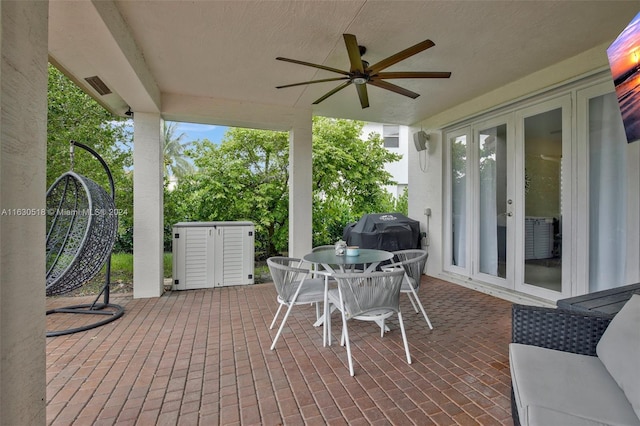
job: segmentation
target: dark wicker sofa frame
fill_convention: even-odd
[[[579,312],[553,308],[547,308],[515,304],[512,308],[512,342],[596,357],[596,347],[602,335],[608,326],[614,315],[588,312]],[[519,426],[520,422],[515,402],[515,396],[512,387],[511,396],[512,414],[514,425]]]

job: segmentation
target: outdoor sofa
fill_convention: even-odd
[[[513,308],[512,327],[513,339],[509,349],[512,384],[512,414],[515,425],[640,425],[640,295],[633,295],[616,316],[588,312],[584,313],[561,309],[534,307],[515,304]]]

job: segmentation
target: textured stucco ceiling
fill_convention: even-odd
[[[139,111],[160,111],[169,119],[232,125],[250,125],[253,119],[257,127],[268,127],[271,114],[275,128],[284,126],[292,110],[312,110],[315,114],[377,122],[411,124],[613,39],[640,9],[640,2],[584,1],[317,1],[76,1],[52,0],[50,4],[50,55],[53,61],[80,82],[90,75],[99,75],[115,93],[100,100],[117,112],[128,106]],[[359,44],[367,47],[366,60],[373,63],[425,39],[432,39],[437,45],[391,67],[387,71],[452,71],[451,79],[395,80],[397,84],[422,95],[414,100],[374,87],[369,87],[370,108],[361,109],[355,89],[350,86],[314,107],[311,103],[338,84],[324,83],[277,90],[277,85],[337,76],[329,72],[274,60],[278,55],[348,70],[349,62],[342,37],[343,33],[356,34]]]

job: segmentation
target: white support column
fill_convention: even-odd
[[[134,239],[133,243],[134,257],[134,273],[133,286],[134,298],[160,297],[163,292],[163,151],[162,133],[163,122],[159,114],[151,113],[134,112]]]
[[[312,245],[312,117],[310,109],[296,113],[295,123],[290,131],[289,166],[290,173],[289,178],[289,255],[293,257],[301,257],[311,251]]]
[[[8,425],[44,425],[46,421],[45,296],[45,217],[46,165],[48,28],[48,1],[1,1],[0,6],[0,255],[0,423]]]

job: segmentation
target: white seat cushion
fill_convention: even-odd
[[[595,420],[583,418],[578,415],[573,415],[545,407],[535,406],[529,406],[528,409],[529,424],[555,426],[603,426],[603,423]]]
[[[525,345],[511,343],[509,349],[512,380],[519,417],[522,425],[544,425],[586,424],[625,425],[640,425],[640,421],[624,394],[598,358]]]
[[[640,295],[633,295],[614,318],[604,333],[596,348],[597,355],[622,390],[633,407],[637,416],[640,418]]]
[[[316,278],[314,279],[305,279],[302,287],[299,292],[296,300],[296,304],[301,304],[305,303],[318,302],[324,300],[324,292],[325,286],[323,278]]]

